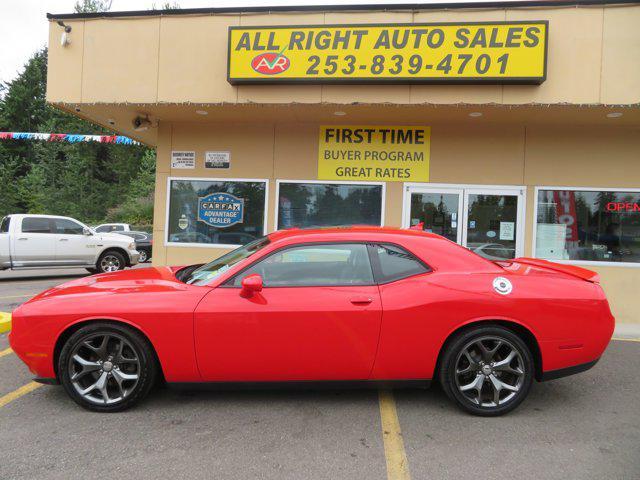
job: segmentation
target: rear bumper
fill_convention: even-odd
[[[556,379],[572,375],[586,371],[592,368],[599,360],[598,358],[590,362],[585,363],[569,367],[554,370],[550,370],[542,373],[540,380],[542,382]]]

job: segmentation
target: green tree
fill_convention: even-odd
[[[11,140],[2,140],[0,144],[0,215],[26,212],[68,215],[89,223],[102,221],[108,216],[114,220],[136,219],[135,223],[152,224],[152,215],[155,153],[144,146],[137,146],[88,142],[75,143]],[[0,131],[58,133],[111,134],[108,130],[58,110],[47,104],[45,100],[47,52],[44,48],[30,58],[23,71],[15,80],[2,84],[0,100]],[[136,205],[141,209],[135,212]]]

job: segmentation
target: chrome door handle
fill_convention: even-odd
[[[65,238],[61,238],[63,239],[58,240],[62,242],[63,241],[67,241],[69,240]]]
[[[27,238],[22,237],[22,238],[17,239],[20,241],[25,241],[29,239]]]
[[[364,296],[362,297],[354,297],[350,299],[350,302],[355,305],[365,305],[369,304],[373,302],[373,298]]]

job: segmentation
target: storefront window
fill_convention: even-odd
[[[536,257],[554,260],[569,260],[640,263],[640,192],[563,190],[540,189],[537,194]]]
[[[242,245],[264,235],[266,188],[266,181],[200,180],[171,179],[170,183],[169,196],[168,243]]]
[[[382,222],[382,203],[383,189],[382,185],[362,184],[283,183],[279,184],[278,213],[278,229],[297,227],[314,227],[362,224],[380,226]]]

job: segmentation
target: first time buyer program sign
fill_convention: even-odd
[[[430,128],[417,126],[377,126],[331,125],[320,127],[319,138],[318,179],[325,180],[395,181],[429,182]]]
[[[548,21],[524,22],[489,22],[421,24],[386,24],[291,26],[230,27],[228,43],[228,80],[232,83],[342,83],[393,82],[416,83],[427,82],[450,83],[542,83],[546,77],[546,63],[548,28]]]

